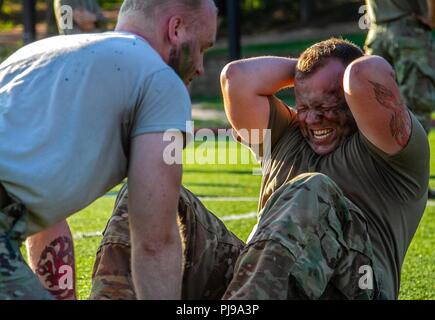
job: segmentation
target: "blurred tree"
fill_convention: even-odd
[[[321,27],[335,22],[352,21],[359,19],[358,9],[364,2],[364,0],[254,0],[239,0],[241,4],[241,29],[243,34],[251,34],[260,32],[275,31],[277,32],[290,30],[304,26],[312,26]],[[219,14],[221,23],[219,32],[219,36],[226,36],[228,27],[226,0],[215,0],[216,4],[219,9]],[[3,12],[2,19],[8,19],[15,22],[19,20],[15,13],[11,15],[8,7],[11,3],[20,4],[24,0],[0,0],[0,7],[3,2]],[[112,10],[120,7],[124,0],[97,0],[101,7],[106,10]],[[45,19],[49,23],[51,20],[51,10],[46,12],[38,12],[38,23]],[[36,0],[39,2],[51,2],[51,0]]]
[[[301,0],[300,3],[300,20],[302,24],[304,24],[310,21],[315,11],[315,6],[316,2],[313,0]]]
[[[241,27],[240,15],[241,11],[240,4],[240,0],[227,0],[227,11],[228,27],[230,32],[227,34],[229,42],[229,61],[240,59],[241,55]]]
[[[261,0],[244,0],[243,7],[243,9],[247,11],[252,10],[260,10],[265,7],[265,1]]]
[[[102,9],[108,9],[119,8],[122,4],[123,0],[97,0],[98,3]]]
[[[47,27],[47,31],[46,35],[49,36],[57,35],[58,34],[57,29],[57,27],[54,14],[53,4],[53,0],[46,0],[46,4],[47,6],[45,20],[46,18]]]
[[[36,37],[36,0],[23,0],[23,18],[22,16],[24,29],[23,32],[23,40],[25,44],[35,41]]]
[[[254,0],[243,0],[242,11],[242,31],[249,33],[253,33],[265,31],[269,29],[278,29],[283,27],[287,28],[298,21],[299,17],[299,1],[289,0],[276,0],[272,1]]]
[[[309,25],[319,27],[336,22],[351,21],[358,20],[358,9],[364,2],[364,0],[271,0],[240,0],[242,13],[241,17],[242,30],[244,34],[249,34],[271,30],[287,30]],[[226,0],[215,0],[218,7],[220,16],[222,21],[220,33],[224,35],[227,29],[226,12]]]

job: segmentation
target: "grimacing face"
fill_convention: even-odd
[[[314,152],[320,155],[325,155],[332,152],[336,149],[351,135],[357,130],[356,124],[351,112],[346,102],[342,85],[345,68],[343,64],[337,59],[330,59],[326,64],[304,79],[295,78],[295,91],[297,115],[301,132]]]
[[[195,76],[201,76],[204,72],[203,59],[205,51],[213,46],[216,38],[217,24],[217,13],[215,7],[207,7],[200,12],[198,18],[202,21],[198,23],[201,27],[192,27],[188,38],[178,46],[174,45],[171,50],[168,63],[177,73],[187,86],[188,86]]]

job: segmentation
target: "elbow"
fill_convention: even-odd
[[[154,257],[159,255],[163,253],[165,253],[166,250],[165,250],[168,246],[168,242],[163,240],[152,239],[154,240],[152,241],[144,241],[140,242],[138,247],[136,247],[135,253],[140,255],[141,256]]]
[[[179,248],[181,244],[181,241],[178,229],[158,235],[154,235],[153,237],[144,236],[140,239],[136,240],[133,246],[135,254],[142,256],[155,257],[164,254],[169,251]]]
[[[389,63],[383,58],[379,56],[364,56],[354,61],[346,68],[343,79],[343,87],[345,92],[350,95],[360,93],[365,94],[368,82],[369,81],[376,81],[385,77],[388,76],[395,78],[395,74],[393,69]]]

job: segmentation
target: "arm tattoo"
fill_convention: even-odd
[[[36,272],[42,281],[43,278],[43,283],[47,290],[58,300],[73,298],[75,294],[74,287],[74,283],[75,281],[73,245],[71,240],[67,237],[58,237],[49,244],[42,252],[37,267]]]
[[[394,95],[391,90],[384,86],[379,83],[375,82],[369,80],[369,81],[373,87],[376,99],[382,106],[391,111],[390,130],[392,135],[396,141],[401,147],[405,147],[408,141],[411,130],[411,123],[409,118],[407,115],[407,108],[404,102],[399,98]]]

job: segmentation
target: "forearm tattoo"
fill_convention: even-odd
[[[390,129],[391,133],[398,145],[405,147],[408,141],[411,130],[411,123],[409,118],[407,115],[407,108],[404,102],[400,98],[395,96],[388,88],[379,83],[375,82],[369,80],[369,81],[373,87],[376,99],[382,106],[391,111]]]
[[[67,237],[59,237],[54,240],[42,251],[36,270],[36,272],[46,288],[56,299],[60,300],[73,298],[75,294],[74,287],[75,277],[74,266],[74,260],[73,245],[71,239]]]

